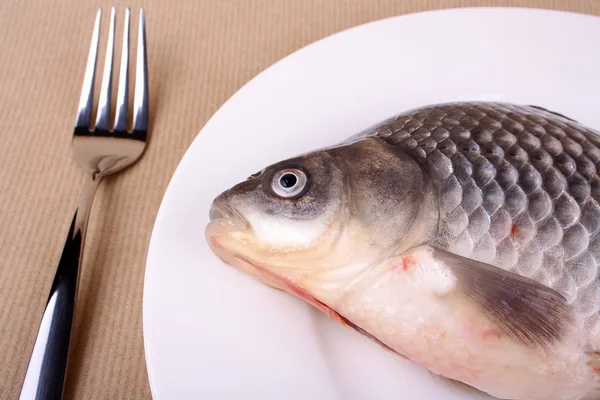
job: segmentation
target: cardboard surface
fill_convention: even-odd
[[[600,15],[600,2],[592,0],[525,0],[501,1],[437,0],[242,0],[120,1],[4,1],[0,2],[0,216],[0,399],[17,399],[43,310],[85,175],[71,156],[70,141],[96,9],[103,6],[103,44],[106,39],[109,6],[117,6],[117,39],[120,35],[125,6],[132,8],[132,47],[136,42],[138,8],[146,10],[151,110],[151,139],[146,154],[135,166],[105,180],[97,193],[89,226],[77,308],[76,328],[66,390],[68,399],[138,399],[151,397],[145,365],[142,325],[142,296],[146,254],[154,220],[164,192],[181,157],[202,126],[235,91],[268,66],[301,47],[346,28],[387,17],[431,9],[470,6],[512,6],[546,8]],[[99,68],[104,59],[101,46]]]

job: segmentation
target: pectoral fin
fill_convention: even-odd
[[[448,378],[429,372],[430,376],[443,387],[455,394],[465,398],[481,400],[492,400],[493,398],[489,395],[472,386],[468,385],[465,383]]]
[[[441,250],[433,249],[433,257],[438,261],[443,263],[452,273],[456,279],[456,285],[454,290],[459,292],[482,309],[486,314],[505,334],[527,346],[546,348],[564,337],[573,323],[573,309],[560,294],[552,289],[534,281],[491,265],[466,258]]]

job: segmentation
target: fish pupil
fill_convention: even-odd
[[[280,183],[282,187],[286,188],[290,188],[296,185],[298,179],[297,178],[294,174],[290,173],[285,173],[287,174],[282,175],[280,179]]]

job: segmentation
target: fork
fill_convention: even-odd
[[[148,130],[149,103],[144,10],[140,9],[134,102],[133,129],[128,130],[128,106],[129,28],[130,10],[126,8],[123,35],[123,41],[114,127],[110,128],[112,72],[116,12],[114,6],[111,10],[107,49],[95,125],[91,128],[94,82],[102,9],[97,12],[72,141],[73,157],[88,173],[55,275],[40,325],[20,395],[20,399],[61,399],[63,394],[77,293],[77,287],[87,225],[94,196],[102,178],[130,166],[141,157],[145,149]]]

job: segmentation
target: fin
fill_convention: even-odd
[[[456,285],[455,289],[463,293],[466,297],[484,310],[486,314],[498,327],[505,334],[526,346],[545,349],[562,339],[573,325],[574,317],[572,308],[567,302],[564,297],[554,290],[532,280],[504,270],[494,266],[434,248],[433,257],[442,262],[451,270],[456,279]]]
[[[549,113],[574,122],[578,123],[579,122],[571,118],[557,112],[551,111],[542,107],[533,105],[528,105],[529,107],[534,108],[539,110],[544,111]]]
[[[491,396],[468,384],[438,375],[428,370],[429,373],[435,382],[436,381],[441,386],[447,389],[451,392],[462,397],[473,399],[489,400],[493,399]]]
[[[386,344],[381,341],[371,334],[341,315],[336,312],[336,313],[339,318],[339,322],[348,327],[356,331],[360,334],[372,340],[380,346],[386,350],[399,356],[406,359],[406,357],[396,351]]]

